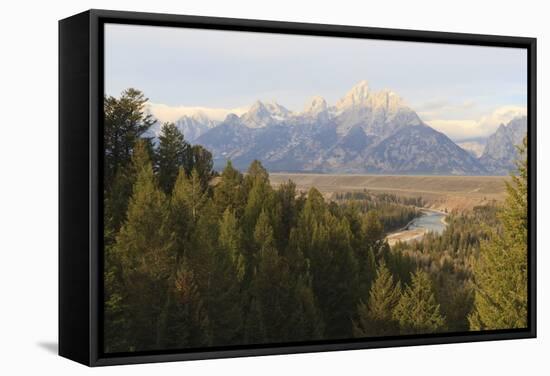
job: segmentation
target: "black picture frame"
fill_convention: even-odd
[[[90,10],[59,21],[59,355],[90,366],[265,355],[451,343],[528,338],[536,338],[536,38],[392,29],[271,21],[100,10]],[[528,69],[528,210],[529,226],[528,249],[528,329],[416,335],[365,340],[358,339],[249,346],[222,347],[175,351],[105,354],[102,350],[102,282],[102,153],[103,75],[103,27],[105,23],[186,27],[194,28],[340,37],[520,48],[527,49]]]

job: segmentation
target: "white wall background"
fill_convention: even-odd
[[[550,161],[550,129],[547,124],[550,32],[545,1],[414,0],[370,1],[341,0],[326,2],[321,1],[277,0],[265,1],[229,0],[172,1],[160,0],[30,1],[20,0],[3,3],[0,39],[1,146],[0,153],[0,375],[43,374],[56,375],[106,374],[230,375],[357,374],[457,375],[472,374],[500,375],[544,374],[550,370],[550,334],[548,293],[550,285],[548,238],[543,235],[550,224],[548,217],[550,181],[546,172]],[[539,227],[538,265],[539,339],[525,340],[370,350],[188,362],[90,369],[56,356],[57,326],[57,20],[90,8],[97,8],[217,16],[461,32],[538,37],[538,103]]]

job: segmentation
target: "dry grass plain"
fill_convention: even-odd
[[[336,193],[350,192],[367,190],[376,193],[384,192],[404,197],[422,197],[428,207],[439,210],[467,210],[477,205],[483,205],[495,200],[502,201],[505,196],[505,182],[510,178],[503,176],[441,176],[355,175],[285,173],[270,173],[271,182],[274,187],[291,179],[300,191],[307,191],[310,187],[315,187],[329,199]]]

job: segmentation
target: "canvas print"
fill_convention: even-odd
[[[527,210],[527,55],[526,49],[151,26],[112,24],[104,28],[103,209],[103,280],[102,347],[107,354],[320,342],[518,329],[528,327]]]

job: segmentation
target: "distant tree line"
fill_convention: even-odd
[[[455,307],[461,307],[464,300],[446,276],[438,279],[437,272],[424,267],[404,249],[397,251],[390,249],[385,239],[387,231],[384,224],[407,220],[414,213],[402,212],[399,221],[392,212],[394,203],[343,201],[328,202],[314,187],[306,194],[299,193],[291,180],[273,189],[267,172],[258,161],[253,161],[245,175],[235,169],[229,160],[218,178],[213,179],[212,154],[200,145],[189,145],[174,124],[163,124],[157,145],[144,136],[155,121],[143,111],[147,100],[139,90],[127,89],[119,98],[105,97],[104,216],[104,344],[106,352],[117,352],[268,343],[436,332],[455,329]],[[484,304],[476,291],[472,310],[460,314],[460,329],[470,319],[472,325],[487,326]],[[481,276],[489,266],[480,261],[477,283],[481,292],[488,285]],[[440,279],[446,284],[442,287],[437,284]]]
[[[394,194],[387,193],[381,192],[373,192],[366,189],[362,191],[350,192],[337,193],[335,196],[336,199],[341,201],[354,200],[365,200],[368,202],[373,202],[390,203],[408,206],[420,207],[424,207],[424,200],[420,197],[412,197],[398,196]]]

